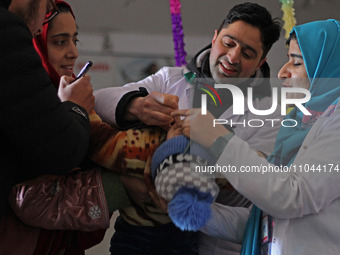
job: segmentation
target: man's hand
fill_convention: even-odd
[[[148,96],[144,97],[139,97],[132,100],[128,107],[125,117],[128,120],[133,120],[138,119],[144,123],[150,126],[158,126],[166,130],[170,129],[170,125],[175,119],[170,115],[174,110],[178,109],[178,103],[179,99],[178,96],[160,93],[158,92],[151,92]]]
[[[77,104],[85,109],[89,114],[93,110],[94,106],[94,98],[92,85],[90,82],[90,76],[86,75],[74,82],[74,78],[66,76],[61,77],[60,83],[58,91],[58,95],[61,101],[70,101]]]

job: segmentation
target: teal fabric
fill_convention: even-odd
[[[311,99],[304,105],[312,114],[312,116],[305,116],[298,108],[294,108],[285,118],[297,120],[298,125],[295,127],[281,127],[276,140],[273,154],[269,156],[268,160],[277,165],[289,165],[293,162],[298,150],[311,127],[318,118],[331,104],[335,104],[335,102],[340,95],[340,79],[333,78],[340,78],[340,23],[336,20],[331,19],[324,21],[317,21],[304,24],[293,28],[296,34],[298,42],[305,64],[310,83]]]
[[[293,128],[288,128],[282,127],[279,132],[276,141],[273,154],[268,157],[268,161],[277,165],[290,165],[294,160],[298,151],[311,127],[324,111],[333,107],[336,105],[340,96],[340,79],[333,78],[340,78],[340,23],[336,20],[331,19],[324,21],[317,21],[294,27],[293,30],[296,34],[298,42],[305,64],[308,77],[311,84],[310,90],[311,94],[311,99],[304,106],[312,113],[311,117],[305,116],[298,108],[294,108],[284,119],[293,119],[297,121],[298,125]],[[247,223],[241,251],[241,255],[256,255],[260,254],[260,234],[261,210],[254,205]]]
[[[243,238],[243,242],[241,251],[241,255],[256,255],[260,254],[260,237],[261,231],[260,227],[261,221],[261,211],[257,206],[253,205],[249,218],[247,222],[245,234]]]

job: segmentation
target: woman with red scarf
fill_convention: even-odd
[[[110,217],[114,210],[125,207],[130,205],[130,201],[118,174],[111,171],[104,170],[89,162],[84,162],[81,167],[71,170],[69,174],[64,176],[40,176],[35,179],[15,186],[9,200],[15,215],[11,213],[4,232],[0,234],[0,254],[28,254],[37,255],[42,254],[57,255],[64,254],[81,255],[87,249],[100,242],[109,226]],[[78,51],[76,45],[78,41],[77,37],[78,33],[74,15],[72,9],[66,2],[57,0],[55,10],[47,14],[42,33],[33,40],[35,47],[41,58],[44,66],[50,77],[58,90],[60,78],[64,75],[74,77],[73,68],[78,57]]]
[[[104,231],[94,231],[108,228],[109,216],[115,209],[125,209],[120,212],[136,220],[146,221],[145,219],[155,222],[168,218],[167,213],[157,207],[165,205],[156,198],[153,203],[148,195],[148,191],[155,192],[154,187],[150,182],[149,173],[144,171],[145,165],[149,162],[154,151],[165,138],[165,131],[155,127],[133,130],[119,131],[102,122],[98,115],[93,111],[89,114],[90,122],[90,145],[89,158],[94,162],[105,168],[121,173],[119,177],[114,173],[97,167],[93,169],[93,163],[87,162],[67,176],[44,176],[29,182],[16,185],[11,194],[10,200],[11,206],[18,218],[28,225],[48,230],[41,230],[34,254],[84,254],[84,250],[101,241]],[[58,14],[53,17],[53,13],[49,14],[46,19],[50,21],[44,25],[44,32],[33,41],[42,61],[44,66],[57,88],[61,75],[73,76],[73,70],[78,54],[76,45],[78,32],[73,13],[69,5],[62,1],[56,1]],[[168,133],[168,138],[176,134],[176,124]],[[130,195],[128,199],[119,179],[123,182]],[[70,231],[70,230],[81,230],[90,232]],[[62,231],[53,231],[58,228]]]

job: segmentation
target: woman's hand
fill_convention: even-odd
[[[194,108],[196,109],[178,110],[173,111],[172,115],[175,119],[182,116],[186,117],[182,121],[182,130],[183,134],[198,143],[205,147],[209,148],[216,139],[220,136],[228,134],[230,132],[222,125],[218,124],[214,126],[214,121],[215,117],[209,112],[205,115],[201,114],[201,108]]]
[[[79,105],[86,110],[88,114],[93,110],[95,104],[94,102],[95,98],[93,94],[93,90],[92,85],[90,81],[91,79],[89,75],[85,75],[85,76],[75,81],[74,82],[74,78],[66,76],[62,76],[60,82],[58,93],[59,98],[62,102],[66,101],[70,101]]]

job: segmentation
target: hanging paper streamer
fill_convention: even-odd
[[[280,1],[282,4],[281,10],[283,11],[283,18],[284,23],[283,27],[285,30],[286,31],[285,36],[288,40],[289,36],[289,35],[292,29],[296,24],[295,13],[295,11],[293,7],[294,1],[292,0],[280,0]]]
[[[186,59],[185,61],[186,53],[184,49],[184,37],[182,23],[181,13],[180,11],[181,5],[179,0],[170,0],[170,9],[171,13],[172,25],[173,38],[175,54],[176,66],[181,66],[186,64]]]

